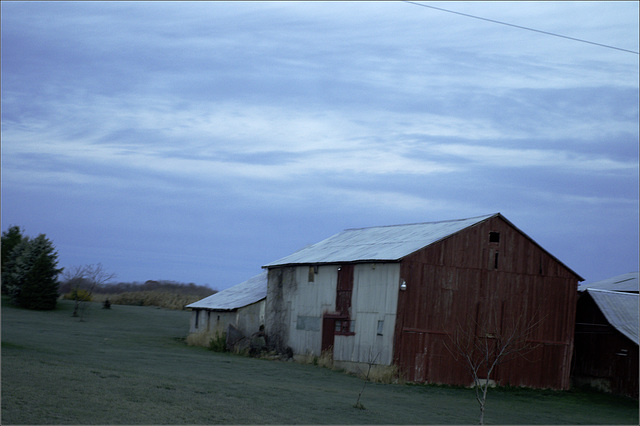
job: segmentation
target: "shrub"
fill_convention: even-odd
[[[215,352],[226,352],[226,333],[222,333],[216,332],[216,333],[215,337],[211,338],[210,342],[209,343],[209,349]]]
[[[64,294],[63,299],[68,300],[91,301],[92,301],[93,298],[91,293],[87,290],[81,289],[75,289],[70,292]]]

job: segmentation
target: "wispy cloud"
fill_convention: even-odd
[[[547,216],[552,212],[574,213],[586,224],[601,220],[594,210],[616,207],[618,235],[637,218],[638,144],[638,57],[521,31],[398,2],[224,2],[162,3],[2,2],[2,221],[23,221],[33,227],[48,226],[75,255],[111,256],[115,265],[122,261],[127,242],[142,254],[139,264],[151,265],[179,245],[200,267],[181,257],[173,267],[210,275],[206,257],[218,252],[217,264],[254,265],[279,257],[272,250],[294,248],[335,232],[335,228],[444,219],[501,211],[514,213],[533,226],[550,227]],[[451,3],[440,6],[523,25],[637,49],[637,2]],[[229,284],[247,279],[242,272],[214,271],[235,278]],[[38,203],[57,213],[43,218]],[[106,248],[87,241],[94,232]],[[131,262],[126,270],[142,270]]]
[[[527,167],[580,170],[585,172],[632,171],[638,168],[638,159],[630,159],[626,161],[618,161],[601,156],[582,155],[558,149],[541,150],[537,149],[509,149],[498,147],[464,144],[435,145],[431,149],[436,152],[450,155],[489,167],[514,168]]]

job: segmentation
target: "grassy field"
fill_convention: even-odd
[[[72,317],[72,301],[61,301],[57,310],[48,312],[27,311],[10,306],[2,300],[2,424],[477,424],[478,412],[472,390],[432,386],[368,384],[361,400],[366,410],[353,408],[363,382],[356,377],[311,365],[256,359],[212,352],[203,348],[187,346],[184,341],[188,328],[189,312],[160,309],[152,307],[112,306],[112,310],[103,310],[98,303],[91,307],[83,323]],[[492,389],[488,397],[485,421],[490,424],[638,424],[638,402],[591,392],[576,391],[566,392]]]

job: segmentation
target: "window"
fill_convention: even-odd
[[[495,252],[494,259],[494,269],[498,269],[499,253],[497,252]]]
[[[321,319],[320,317],[306,316],[297,316],[296,327],[297,330],[314,331],[320,331]]]
[[[377,334],[378,336],[382,336],[383,334],[384,320],[378,320],[377,327]]]
[[[355,335],[355,320],[343,319],[339,319],[335,321],[335,325],[334,334],[339,335]]]
[[[308,275],[308,282],[314,282],[315,273],[314,268],[315,270],[314,266],[310,266],[309,268]]]
[[[195,310],[195,325],[194,325],[196,329],[198,328],[199,324],[199,316],[200,310]]]
[[[489,235],[489,242],[492,243],[499,243],[500,241],[500,233],[498,232],[490,232]]]

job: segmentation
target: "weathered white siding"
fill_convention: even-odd
[[[263,325],[265,320],[265,301],[263,300],[233,311],[220,311],[201,309],[193,309],[190,321],[190,333],[201,333],[205,332],[209,334],[213,337],[218,333],[222,333],[226,332],[228,325],[232,324],[246,336],[249,336],[259,330],[260,325]]]
[[[334,343],[334,360],[366,363],[375,359],[375,364],[391,365],[393,355],[393,341],[399,286],[399,275],[400,265],[396,263],[375,263],[373,264],[357,264],[354,269],[354,278],[351,319],[355,321],[355,335],[351,336],[336,335]],[[378,332],[379,320],[381,324],[380,336]]]
[[[322,319],[324,313],[335,313],[336,290],[339,265],[325,265],[317,267],[317,272],[313,274],[313,267],[303,265],[299,266],[273,269],[270,273],[267,300],[269,304],[267,323],[267,335],[279,335],[284,345],[292,348],[294,354],[303,354],[320,355],[322,338]],[[334,361],[366,362],[375,357],[375,363],[388,365],[392,363],[393,349],[393,339],[399,287],[399,273],[400,267],[398,263],[355,264],[353,283],[351,311],[351,319],[355,321],[355,335],[344,336],[336,335],[334,341]]]
[[[306,354],[321,355],[322,317],[324,312],[333,312],[335,307],[337,275],[338,266],[334,265],[318,266],[317,273],[313,273],[313,281],[309,281],[310,271],[310,266],[300,266],[295,268],[295,278],[298,284],[297,291],[290,295],[289,336],[289,345],[296,354]]]

